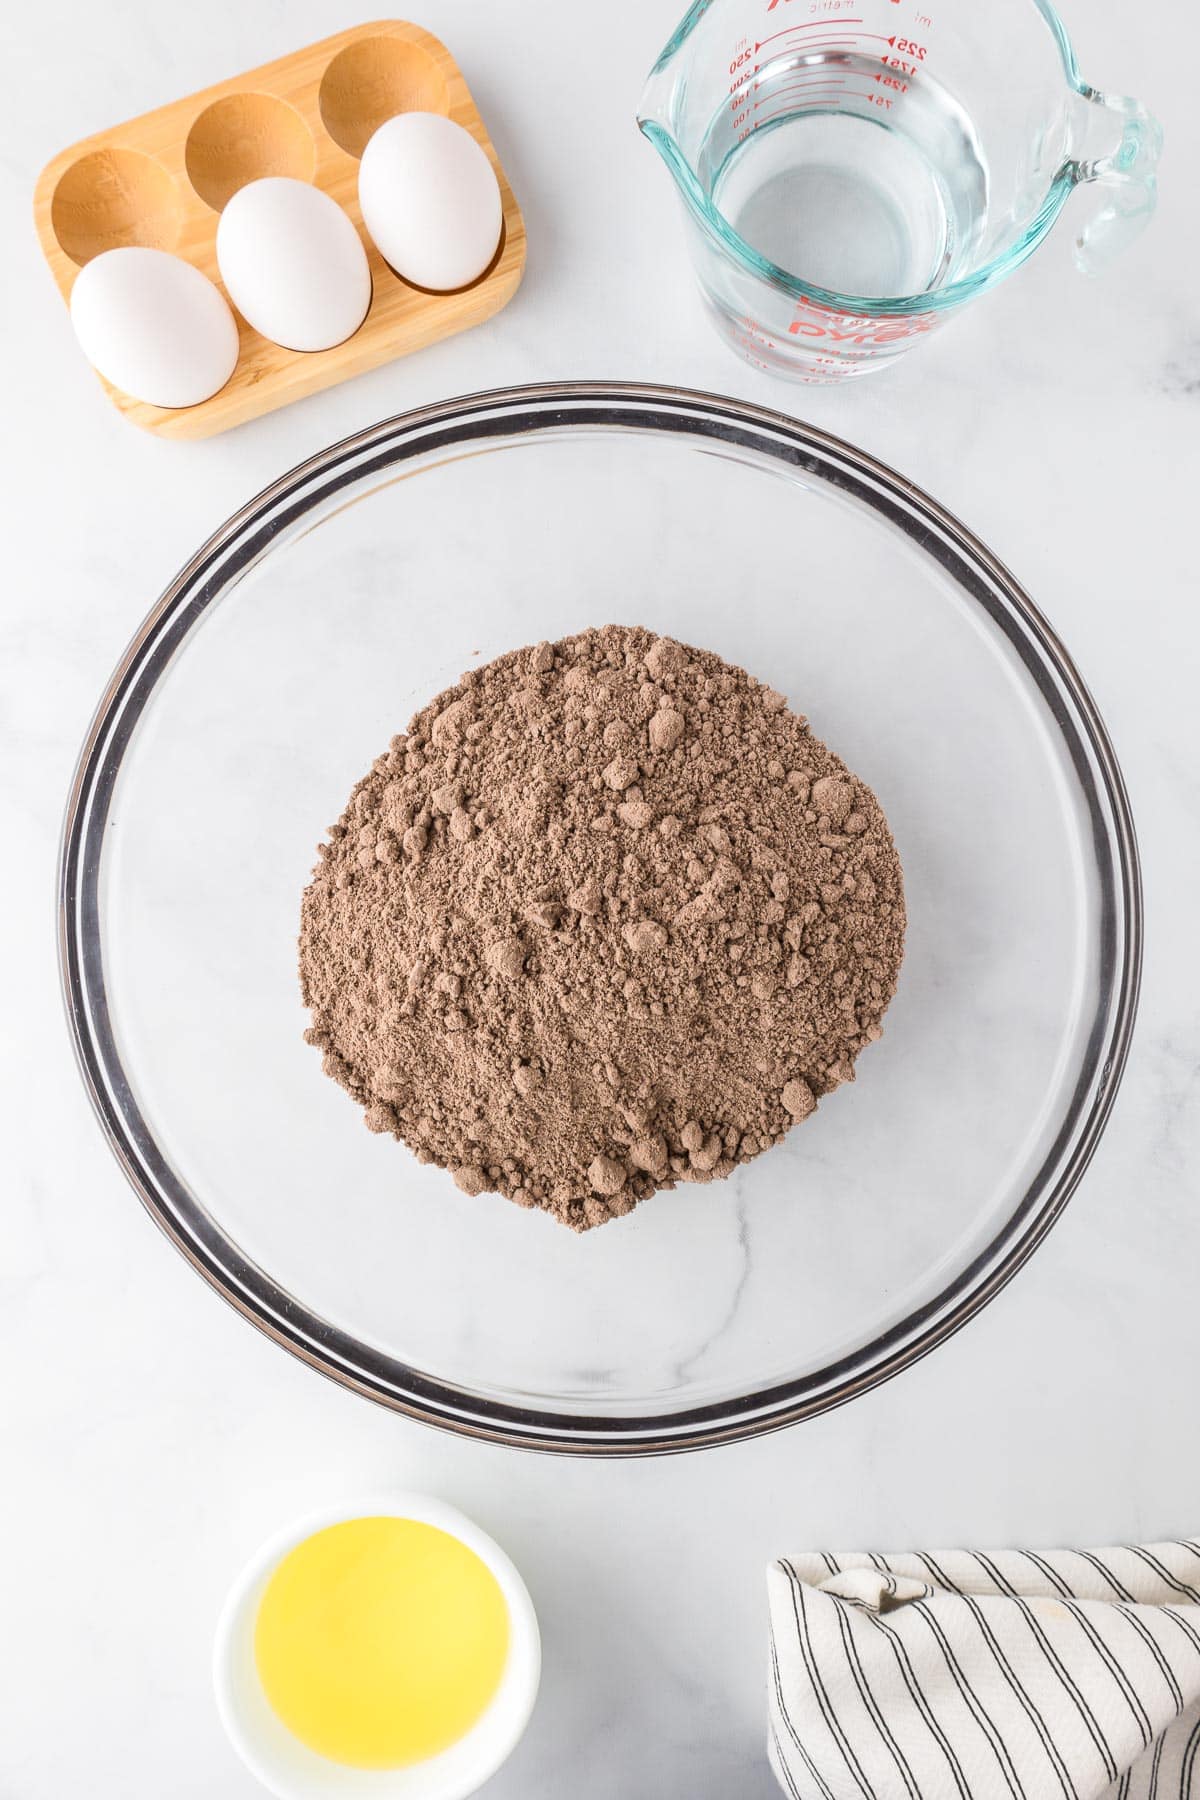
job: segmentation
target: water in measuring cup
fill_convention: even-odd
[[[852,52],[820,55],[782,55],[750,75],[733,104],[723,107],[710,128],[700,154],[698,174],[718,210],[744,240],[785,271],[838,294],[875,299],[930,292],[968,271],[987,218],[987,176],[982,152],[969,120],[945,88],[923,72],[884,75],[878,61]]]

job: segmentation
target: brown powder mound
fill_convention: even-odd
[[[901,963],[905,920],[900,864],[879,803],[772,690],[715,656],[636,629],[613,626],[513,652],[474,672],[425,707],[354,790],[302,898],[301,985],[325,1068],[365,1108],[368,1127],[405,1139],[421,1160],[446,1166],[466,1193],[496,1190],[581,1230],[625,1213],[658,1188],[721,1177],[778,1141],[853,1071],[856,1054],[877,1036]]]

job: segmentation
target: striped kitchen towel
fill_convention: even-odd
[[[1102,1800],[1200,1800],[1200,1544],[1184,1541],[1097,1551],[806,1555],[776,1562],[768,1572],[770,1627],[770,1757],[777,1777],[792,1800]]]

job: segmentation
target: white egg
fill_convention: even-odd
[[[373,134],[362,155],[359,174],[359,200],[366,228],[386,261],[404,278],[421,287],[442,291],[464,287],[479,277],[495,256],[502,228],[502,205],[498,181],[486,153],[466,130],[442,114],[406,112],[387,121]]]
[[[349,217],[328,194],[304,181],[286,177],[268,177],[251,182],[235,193],[220,216],[216,244],[219,269],[233,302],[255,331],[287,349],[310,352],[331,348],[349,338],[362,323],[371,302],[371,279],[365,250]]]
[[[194,266],[168,252],[144,247],[126,247],[104,252],[87,263],[76,277],[70,297],[70,314],[76,336],[88,360],[113,386],[141,401],[166,408],[186,408],[208,399],[226,385],[238,361],[238,329],[231,308],[215,285]]]

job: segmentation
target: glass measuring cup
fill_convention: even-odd
[[[1066,31],[1047,0],[778,0],[696,0],[659,58],[644,89],[637,122],[666,161],[686,206],[691,251],[702,291],[722,335],[749,363],[806,382],[837,381],[882,367],[1021,264],[1044,238],[1076,185],[1096,183],[1102,202],[1076,236],[1076,263],[1085,272],[1096,273],[1142,228],[1153,209],[1161,130],[1139,102],[1103,95],[1081,79]]]

